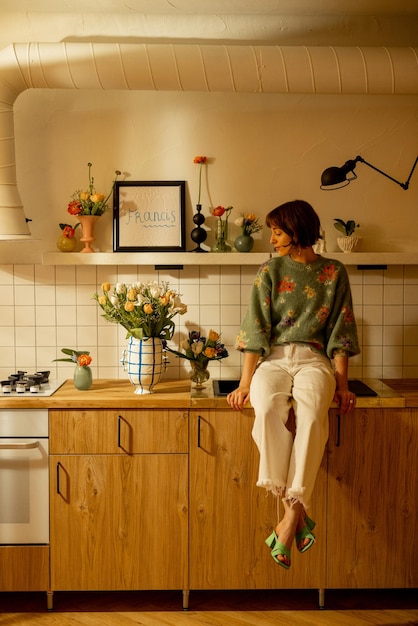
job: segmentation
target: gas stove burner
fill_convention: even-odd
[[[19,371],[14,374],[9,375],[7,380],[1,381],[1,389],[3,394],[12,394],[10,393],[23,394],[28,393],[32,394],[39,393],[42,389],[42,385],[48,385],[50,371],[41,371],[29,374],[25,371]]]

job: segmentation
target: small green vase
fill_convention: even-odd
[[[79,390],[87,390],[91,387],[93,380],[91,368],[88,366],[84,366],[76,365],[74,373],[74,383],[75,387]]]
[[[254,240],[251,235],[240,235],[235,239],[234,246],[238,252],[250,252],[252,249],[254,245]]]

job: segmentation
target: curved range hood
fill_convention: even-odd
[[[11,45],[0,51],[0,239],[26,239],[30,234],[16,182],[13,108],[16,98],[27,89],[35,88],[56,89],[78,89],[135,90],[302,94],[342,94],[405,95],[418,94],[418,48],[353,47],[334,47],[162,44],[20,43]]]

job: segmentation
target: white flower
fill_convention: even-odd
[[[192,352],[196,355],[200,354],[202,352],[204,345],[205,344],[201,341],[197,341],[199,342],[193,342],[191,346]]]
[[[180,297],[176,296],[170,298],[170,312],[174,314],[174,313],[178,313],[181,315],[185,314],[187,311],[187,305],[181,302]]]
[[[161,296],[163,292],[163,290],[158,284],[156,281],[154,281],[150,284],[149,288],[150,294],[153,298],[157,298]]]
[[[117,296],[112,294],[108,296],[108,297],[113,306],[118,307],[119,305],[119,301]]]
[[[242,228],[244,220],[244,219],[243,215],[242,217],[238,218],[234,221],[234,224],[238,227]]]
[[[115,290],[117,294],[123,294],[126,289],[126,287],[124,283],[117,283],[115,287]]]
[[[181,343],[181,348],[186,351],[189,349],[190,349],[190,344],[188,338]]]

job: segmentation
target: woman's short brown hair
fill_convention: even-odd
[[[270,228],[280,228],[291,237],[292,243],[303,248],[314,245],[320,237],[320,221],[318,216],[314,209],[308,202],[301,200],[293,200],[285,203],[277,207],[268,213],[266,217],[266,225]]]

